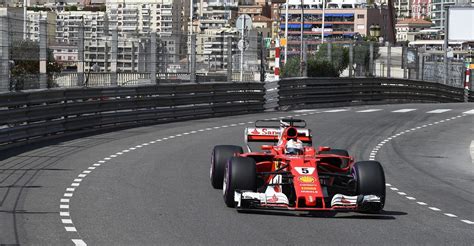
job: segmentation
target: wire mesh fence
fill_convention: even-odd
[[[240,34],[234,30],[221,30],[217,32],[193,35],[180,32],[143,32],[109,29],[103,15],[99,12],[92,16],[81,16],[79,11],[50,17],[50,12],[43,11],[37,12],[28,11],[28,17],[24,21],[22,13],[11,13],[6,16],[0,16],[0,54],[1,64],[0,91],[7,91],[59,87],[128,86],[145,84],[230,81],[261,81],[261,72],[269,69],[262,66],[268,54],[262,45],[262,36],[255,32],[250,32],[246,35],[244,43],[239,46]]]
[[[130,86],[149,84],[180,83],[199,83],[223,81],[231,82],[244,81],[268,81],[273,79],[275,63],[275,40],[256,30],[248,31],[244,36],[234,28],[225,28],[209,32],[193,34],[172,31],[158,33],[109,28],[104,12],[92,12],[86,17],[79,11],[64,12],[60,16],[46,11],[29,11],[25,21],[21,12],[13,10],[0,17],[0,91],[9,91],[31,89],[61,87]],[[308,36],[303,36],[303,46],[298,39],[288,39],[288,50],[282,49],[280,64],[283,77],[309,76],[314,77],[386,77],[425,80],[459,87],[463,86],[465,68],[463,62],[464,57],[459,55],[449,59],[445,59],[442,51],[408,47],[397,47],[383,46],[379,43],[354,40],[313,40]]]

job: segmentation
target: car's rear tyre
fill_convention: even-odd
[[[234,195],[236,190],[256,191],[256,164],[254,159],[247,157],[232,157],[228,162],[226,166],[224,178],[223,183],[223,196],[225,204],[229,207],[235,207]]]
[[[352,170],[353,174],[356,181],[356,191],[357,195],[375,195],[380,197],[380,203],[374,203],[364,207],[358,211],[362,212],[371,213],[376,213],[380,212],[383,208],[385,203],[386,190],[385,189],[385,177],[383,169],[380,163],[376,161],[361,161],[355,163]]]
[[[338,159],[332,158],[325,158],[325,161],[332,165],[333,165],[339,168],[344,168],[348,166],[350,161],[348,160],[350,159],[343,158],[345,159],[336,158]],[[330,154],[342,156],[349,157],[349,154],[347,150],[339,149],[333,149],[325,151],[321,151],[317,154]]]
[[[216,189],[222,189],[223,179],[226,166],[228,160],[237,154],[242,154],[243,150],[241,146],[227,145],[218,145],[214,147],[211,158],[210,177],[212,187]]]

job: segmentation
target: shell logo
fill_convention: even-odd
[[[315,180],[314,177],[310,176],[301,176],[300,178],[299,176],[299,181],[303,183],[314,183]]]

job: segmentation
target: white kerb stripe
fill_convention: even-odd
[[[469,224],[474,224],[474,222],[469,220],[460,220],[463,222]]]
[[[429,111],[426,113],[442,113],[447,112],[452,110],[450,109],[437,109],[435,110]]]
[[[417,109],[399,109],[401,110],[396,110],[391,112],[398,113],[404,113],[414,111]]]

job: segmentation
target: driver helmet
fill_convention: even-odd
[[[291,139],[287,142],[286,146],[285,153],[291,155],[299,155],[303,154],[303,150],[304,150],[302,142],[299,140],[295,140]]]

